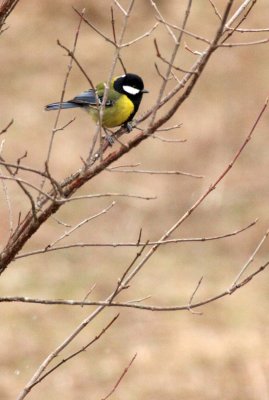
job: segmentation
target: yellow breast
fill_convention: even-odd
[[[115,102],[114,106],[106,107],[103,114],[102,126],[109,128],[114,128],[112,127],[120,126],[126,122],[134,110],[134,106],[131,100],[127,96],[123,95]],[[98,114],[98,110],[94,108],[89,108],[89,112],[96,123],[97,123],[99,118]]]

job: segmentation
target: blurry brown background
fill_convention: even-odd
[[[121,309],[119,321],[93,347],[59,369],[34,389],[28,398],[32,400],[81,399],[100,399],[108,393],[133,355],[137,353],[136,361],[112,398],[122,400],[147,399],[269,399],[269,377],[268,272],[264,272],[236,294],[202,308],[203,315],[195,315],[187,312],[159,313]],[[156,170],[181,170],[204,175],[204,179],[174,176],[104,173],[82,189],[78,194],[114,192],[157,196],[157,200],[147,201],[117,197],[117,204],[110,212],[77,231],[65,243],[83,242],[135,241],[142,226],[142,239],[158,239],[193,203],[230,161],[250,129],[269,91],[269,44],[252,47],[224,49],[215,54],[191,96],[169,124],[182,123],[182,128],[175,133],[161,133],[168,138],[187,138],[187,143],[177,144],[150,139],[124,157],[118,164],[141,163],[141,168]],[[220,293],[229,286],[254,249],[268,227],[268,125],[269,119],[267,110],[252,140],[233,169],[216,190],[176,233],[173,237],[196,237],[223,234],[244,226],[258,217],[258,225],[237,237],[211,242],[162,247],[139,274],[121,299],[129,300],[151,295],[148,304],[186,304],[200,277],[205,277],[195,300]],[[7,21],[8,29],[0,38],[0,81],[1,91],[0,130],[14,117],[14,124],[5,136],[3,156],[14,163],[27,149],[28,155],[23,164],[43,169],[55,114],[42,112],[44,105],[60,98],[68,60],[56,43],[57,38],[71,49],[78,21],[72,5],[80,10],[86,7],[86,17],[107,34],[111,34],[110,17],[110,1],[22,0]],[[41,298],[66,298],[83,299],[90,287],[97,283],[90,299],[102,299],[111,292],[117,279],[136,254],[136,249],[90,248],[64,251],[21,259],[12,264],[1,277],[1,295],[18,295]],[[1,303],[0,340],[0,399],[14,399],[40,363],[77,325],[92,309],[88,308]],[[51,170],[59,180],[81,167],[80,157],[86,158],[94,127],[85,113],[74,110],[61,113],[61,125],[76,115],[76,121],[56,137],[52,155]],[[154,68],[155,54],[152,37],[123,50],[122,57],[128,69],[142,76],[151,94],[144,96],[140,111],[145,111],[154,103],[161,83]],[[113,53],[112,47],[83,24],[78,42],[77,57],[95,83],[107,78]],[[112,198],[66,204],[56,216],[61,220],[72,225],[110,205]],[[217,19],[207,0],[195,1],[188,29],[209,37],[216,29]],[[125,40],[130,40],[148,30],[154,23],[154,13],[148,1],[137,0]],[[43,247],[63,233],[64,228],[51,218],[29,242],[24,251]],[[112,309],[105,312],[81,334],[64,355],[83,346],[97,334],[118,310]],[[156,2],[169,22],[178,23],[182,20],[185,2],[176,0]],[[267,27],[269,14],[267,0],[260,0],[244,26],[258,28]],[[67,86],[66,99],[89,87],[86,80],[74,66]],[[14,184],[8,184],[16,221],[19,210],[26,211],[30,205]],[[0,235],[3,245],[8,234],[8,215],[4,194],[0,192]],[[157,38],[164,55],[168,55],[172,48],[171,39],[161,25],[153,36]],[[196,57],[181,50],[177,58],[178,63],[187,69]],[[258,255],[252,268],[268,260],[268,246],[267,242]],[[248,41],[267,37],[266,33],[238,37],[239,41]],[[192,49],[202,50],[204,45],[185,36],[185,40]],[[117,28],[119,32],[121,17],[116,11]],[[216,0],[221,11],[226,1]]]

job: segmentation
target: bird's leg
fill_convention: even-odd
[[[112,146],[114,142],[113,133],[113,132],[106,128],[103,128],[105,133],[105,136],[104,136],[110,146]]]
[[[135,121],[133,120],[128,122],[127,122],[123,124],[123,126],[126,130],[127,128],[127,133],[130,133],[133,129],[135,126]]]

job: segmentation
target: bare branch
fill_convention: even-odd
[[[120,3],[116,0],[113,0],[114,2],[121,11],[126,17],[127,13]]]
[[[85,23],[99,35],[108,42],[114,46],[117,47],[117,45],[115,41],[110,39],[108,36],[107,36],[90,21],[85,17],[84,18],[84,13],[79,12],[76,8],[73,7],[74,11],[78,14]]]
[[[72,119],[62,126],[54,129],[54,133],[59,132],[57,131],[62,131],[72,123],[74,122],[76,118],[74,116]]]
[[[122,48],[127,47],[134,44],[139,41],[145,38],[146,37],[150,36],[155,29],[156,29],[159,24],[157,21],[152,28],[148,31],[134,39],[128,42],[122,44],[121,47]]]
[[[260,33],[269,32],[269,28],[239,28],[233,29],[235,28],[226,27],[227,30],[230,30],[235,31],[241,33]]]
[[[102,400],[106,400],[114,393],[124,377],[129,370],[137,355],[137,353],[135,353],[135,354],[132,358],[127,366],[124,370],[119,378],[112,389]]]
[[[56,132],[58,131],[58,126],[61,110],[61,108],[59,108],[52,131],[48,149],[45,165],[49,166],[49,163],[51,155],[53,145]],[[72,56],[67,67],[67,70],[60,99],[60,103],[62,103],[64,98],[65,93],[67,84],[71,71],[73,64],[73,56]],[[82,22],[82,17],[85,13],[85,9],[83,10],[82,11],[82,15],[79,21],[73,45],[72,54],[73,55],[74,55],[77,45],[80,30]],[[41,184],[41,191],[43,188],[45,183],[45,179],[44,179]]]
[[[220,13],[212,0],[208,0],[210,3],[215,13],[220,20],[222,20],[221,14]]]
[[[73,232],[77,230],[84,225],[100,216],[107,213],[107,212],[117,203],[113,202],[111,204],[102,210],[98,213],[85,219],[66,232],[57,239],[49,244],[47,247],[47,248],[51,248],[55,246],[55,244],[67,237],[71,235]]]
[[[258,244],[254,251],[251,255],[250,257],[244,265],[237,276],[236,277],[232,284],[231,283],[230,291],[233,291],[234,288],[238,283],[242,276],[246,270],[254,260],[256,255],[260,249],[267,238],[269,233],[269,230],[267,230],[267,231],[261,240]]]
[[[162,142],[167,143],[186,143],[187,141],[187,139],[171,139],[165,138],[155,134],[153,134],[149,136],[153,139],[156,139]],[[160,129],[161,130],[156,130],[157,132],[162,130]],[[167,131],[171,129],[166,129],[168,130],[164,130]]]
[[[230,237],[235,236],[243,232],[252,227],[256,224],[258,220],[256,220],[244,227],[232,232],[221,235],[214,236],[208,237],[186,238],[164,239],[166,240],[153,241],[141,242],[139,239],[139,242],[124,242],[102,243],[77,243],[60,246],[55,246],[52,248],[47,246],[42,249],[35,250],[17,255],[15,259],[26,257],[48,252],[73,248],[94,247],[114,247],[112,248],[121,247],[136,247],[140,246],[142,247],[156,245],[166,245],[179,243],[198,242],[203,242],[216,240],[223,239]]]
[[[204,277],[201,277],[198,282],[192,294],[191,295],[189,302],[189,311],[192,313],[199,314],[197,315],[202,315],[202,313],[201,312],[193,311],[192,309],[192,305],[194,297],[196,294],[201,285],[203,278]]]
[[[88,75],[85,70],[75,56],[73,51],[70,50],[65,46],[58,40],[57,41],[58,46],[62,48],[67,52],[68,56],[72,58],[72,59],[78,67],[88,82],[90,86],[90,88],[94,89],[94,86],[91,79]],[[72,119],[71,122],[73,122]]]
[[[250,46],[255,45],[268,43],[269,42],[269,38],[265,38],[260,40],[249,42],[226,43],[218,45],[218,47],[228,47],[230,48],[235,47]]]
[[[158,46],[156,38],[154,38],[154,45],[156,50],[156,54],[158,58],[159,58],[166,64],[170,66],[174,69],[181,72],[193,74],[195,72],[185,70],[181,68],[171,64],[170,61],[166,60],[161,54]],[[163,77],[164,80],[167,78]],[[157,68],[157,63],[156,66]]]
[[[172,130],[177,129],[182,127],[182,123],[181,123],[168,127],[163,127],[159,129],[157,129],[157,132],[171,131]],[[186,139],[182,139],[182,141],[186,141]]]
[[[229,27],[230,27],[237,18],[241,16],[242,13],[246,10],[249,5],[249,4],[254,3],[252,4],[256,3],[256,0],[245,0],[233,15],[227,22],[225,25]]]
[[[2,28],[4,24],[6,19],[14,9],[17,4],[18,4],[19,0],[3,0],[1,4],[0,5],[0,32],[1,34],[3,32]]]
[[[14,123],[14,119],[12,119],[5,128],[2,129],[2,131],[0,131],[0,135],[1,135],[8,131],[9,127]]]
[[[163,312],[184,311],[182,310],[190,311],[190,309],[194,309],[216,301],[222,298],[230,295],[234,293],[246,285],[254,278],[265,270],[269,265],[269,261],[268,261],[258,268],[252,273],[248,275],[241,281],[231,288],[228,289],[216,295],[192,304],[167,306],[140,304],[140,298],[137,302],[133,301],[135,300],[126,302],[100,301],[85,301],[85,302],[73,300],[61,300],[57,299],[53,300],[49,299],[35,299],[27,297],[20,296],[10,297],[0,297],[0,302],[16,302],[47,305],[52,305],[81,306],[119,307],[126,308],[132,308],[140,310],[149,311]]]
[[[170,31],[171,31],[172,37],[176,39],[174,48],[171,55],[168,66],[167,65],[167,70],[164,76],[164,79],[162,83],[156,103],[152,111],[149,125],[151,128],[153,124],[158,110],[160,106],[162,99],[167,83],[168,79],[170,76],[176,56],[178,53],[179,48],[181,43],[183,33],[181,31],[179,34],[178,38],[175,38],[175,36],[169,26],[165,25],[170,33]],[[187,4],[185,14],[182,25],[182,29],[185,29],[188,19],[192,3],[192,2],[193,1],[189,0]],[[159,17],[163,20],[163,18],[158,9],[154,1],[150,0],[152,5],[158,13]],[[193,74],[189,72],[188,76],[190,77]],[[160,126],[161,124],[159,126],[155,126],[154,130]]]
[[[48,178],[48,177],[47,173],[31,167],[24,165],[11,163],[9,162],[2,161],[2,159],[1,157],[0,164],[1,165],[13,168],[15,168],[15,172],[12,172],[11,175],[14,176],[20,170],[22,170],[34,173],[44,177]]]
[[[131,264],[127,267],[122,276],[118,281],[115,289],[106,299],[103,305],[98,306],[92,313],[83,320],[63,342],[51,353],[45,359],[38,368],[35,373],[26,385],[18,396],[17,400],[23,400],[32,389],[39,381],[45,373],[45,371],[50,363],[57,357],[61,354],[61,353],[77,336],[81,331],[87,327],[92,320],[93,320],[102,312],[104,308],[108,306],[119,293],[128,287],[122,283],[126,275],[132,267],[136,261],[141,255],[144,249],[143,247],[137,254]]]
[[[136,173],[140,174],[159,175],[180,175],[192,177],[197,178],[204,178],[204,176],[187,172],[181,171],[160,171],[148,170],[144,170],[124,169],[116,169],[118,170],[107,168],[106,170],[110,172],[125,173]]]
[[[135,194],[121,193],[116,193],[110,192],[112,193],[107,192],[109,193],[105,193],[86,195],[78,196],[66,199],[57,199],[57,202],[64,203],[80,200],[97,198],[108,197],[124,197],[140,199],[145,200],[153,200],[157,199],[157,196],[147,196]]]
[[[13,213],[12,209],[11,202],[9,195],[7,186],[4,180],[1,180],[2,175],[2,171],[0,168],[0,178],[2,185],[3,190],[6,201],[8,211],[9,219],[9,231],[11,236],[13,232]],[[3,149],[4,141],[4,139],[1,143],[0,148],[0,156],[1,154]]]
[[[166,21],[162,20],[158,18],[156,19],[160,20],[158,21],[169,26],[170,27],[182,32],[187,35],[203,42],[210,44],[210,40],[207,39],[192,32],[186,30],[176,25],[169,23]]]
[[[219,176],[210,186],[200,198],[187,210],[183,216],[176,221],[176,223],[165,232],[160,239],[160,241],[166,240],[170,236],[189,216],[204,200],[218,185],[223,179],[227,174],[233,166],[252,137],[254,131],[256,127],[267,107],[268,103],[268,98],[266,101],[254,123],[249,133],[243,143],[238,150],[232,160],[229,164]],[[153,255],[160,245],[155,243],[151,248],[130,274],[128,276],[125,281],[125,284],[128,284],[133,278],[141,269],[144,265]],[[225,18],[222,22],[224,23]],[[227,9],[226,12],[227,15]]]
[[[97,336],[86,345],[82,347],[82,348],[63,359],[45,373],[38,379],[36,381],[32,386],[31,389],[36,385],[46,378],[49,375],[65,363],[69,361],[73,358],[77,356],[79,354],[85,351],[93,344],[100,339],[118,318],[120,314],[117,314],[102,330]]]
[[[164,18],[161,13],[155,2],[156,1],[150,0],[151,4],[157,13],[158,17],[155,17],[159,20],[157,21],[162,21],[164,23],[167,30],[170,36],[171,36],[175,43],[177,42],[177,39],[173,32],[167,24],[165,24],[165,22]]]

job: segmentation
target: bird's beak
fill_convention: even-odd
[[[144,89],[140,92],[144,93],[148,93],[150,92],[146,89]]]

